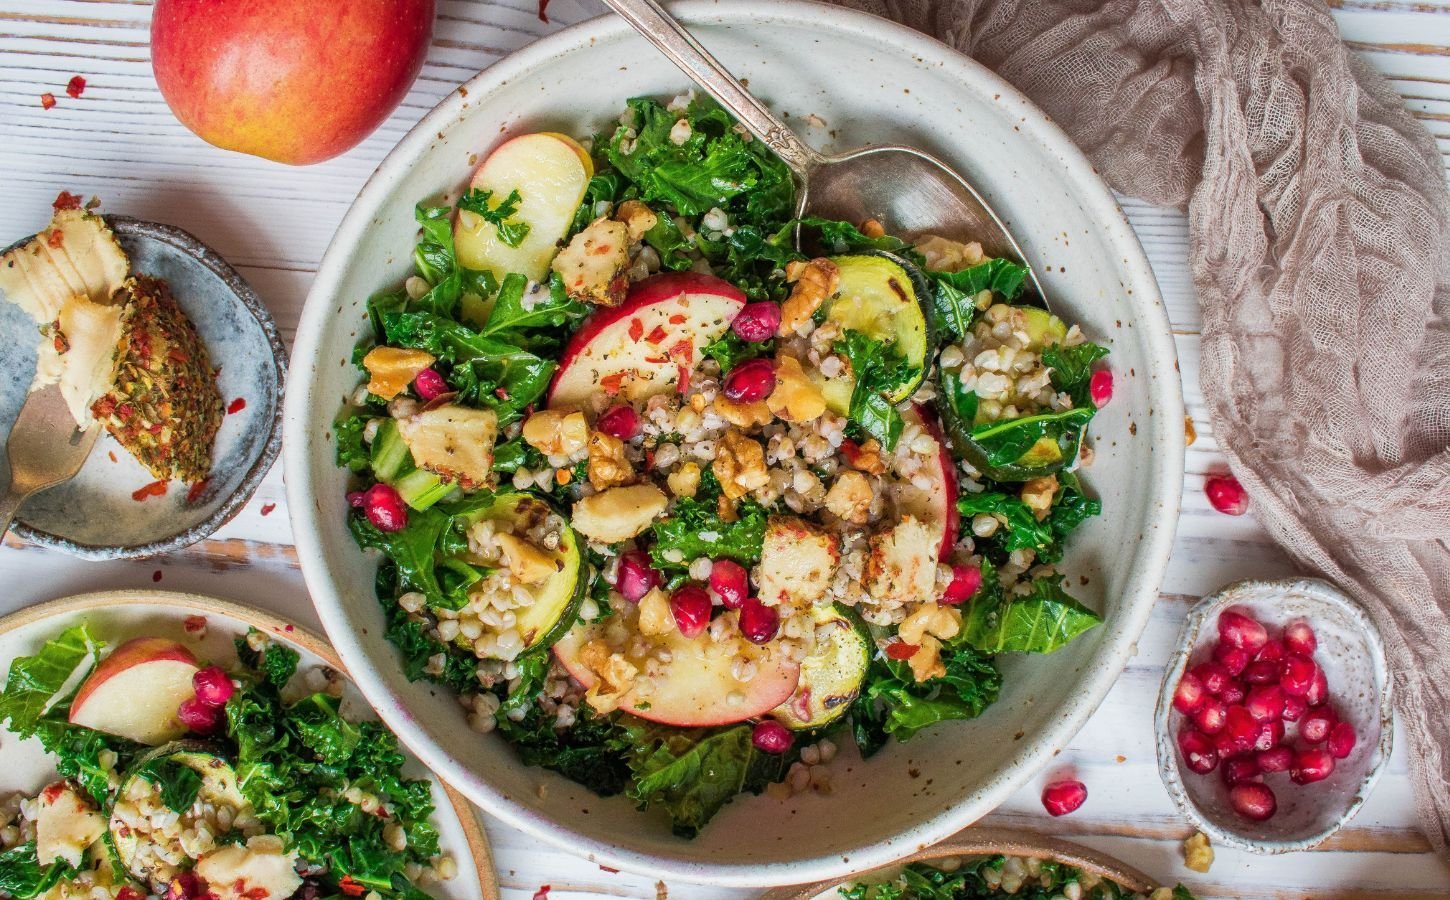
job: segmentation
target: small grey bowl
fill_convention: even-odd
[[[1308,849],[1326,839],[1356,815],[1391,757],[1393,730],[1391,682],[1382,638],[1366,612],[1348,596],[1326,581],[1305,578],[1276,581],[1246,581],[1232,584],[1204,598],[1190,610],[1162,683],[1155,718],[1156,739],[1160,776],[1179,810],[1216,843],[1263,854],[1278,854]],[[1265,778],[1277,797],[1277,813],[1269,820],[1257,823],[1238,816],[1229,805],[1228,792],[1218,769],[1204,776],[1182,768],[1176,735],[1185,717],[1172,706],[1173,692],[1186,669],[1210,658],[1220,612],[1231,607],[1244,611],[1272,629],[1302,618],[1312,626],[1319,641],[1315,659],[1327,676],[1331,701],[1341,720],[1353,724],[1358,739],[1353,750],[1324,781],[1300,787],[1281,774]]]
[[[225,415],[214,445],[212,475],[193,502],[184,486],[173,482],[164,496],[137,501],[131,494],[155,478],[108,436],[102,435],[76,478],[31,497],[20,510],[12,530],[24,539],[87,559],[101,560],[146,557],[177,550],[207,537],[232,518],[249,499],[277,456],[281,440],[279,426],[287,364],[286,352],[273,319],[250,286],[218,254],[182,229],[121,216],[105,216],[131,261],[131,272],[164,279],[207,347],[224,406],[243,400],[244,408]],[[0,434],[8,434],[24,401],[35,370],[36,324],[12,302],[0,303],[0,338],[4,344],[0,377]],[[0,458],[0,478],[8,479],[8,464]]]

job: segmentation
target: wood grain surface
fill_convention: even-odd
[[[314,167],[292,168],[219,150],[195,138],[173,118],[156,90],[148,59],[149,3],[138,0],[0,0],[0,246],[41,226],[59,189],[103,197],[104,209],[184,227],[225,255],[264,297],[290,343],[314,270],[348,204],[382,157],[419,117],[462,80],[541,35],[599,13],[585,1],[553,0],[548,24],[539,20],[535,0],[442,0],[432,49],[422,75],[389,121],[350,154]],[[1184,870],[1178,844],[1191,830],[1175,812],[1158,778],[1151,740],[1152,712],[1161,670],[1188,604],[1232,579],[1289,575],[1293,568],[1254,520],[1215,514],[1202,495],[1203,476],[1223,469],[1197,380],[1200,318],[1186,263],[1187,231],[1182,214],[1123,201],[1157,274],[1174,324],[1187,404],[1199,437],[1188,452],[1184,503],[1172,565],[1137,655],[1093,719],[1051,769],[986,820],[994,824],[1070,836],[1166,880],[1183,879],[1203,897],[1322,898],[1450,896],[1450,867],[1431,854],[1416,824],[1402,740],[1387,774],[1354,822],[1315,851],[1275,858],[1222,850],[1207,876]],[[9,539],[0,554],[0,614],[39,600],[108,586],[159,587],[219,594],[316,624],[292,550],[279,464],[244,511],[212,539],[160,560],[87,564]],[[1347,41],[1391,81],[1446,154],[1450,156],[1450,6],[1397,0],[1340,0],[1332,5]],[[490,833],[506,897],[525,900],[547,883],[550,900],[584,897],[745,897],[749,894],[607,871],[490,820]],[[1044,815],[1037,796],[1043,781],[1070,770],[1089,785],[1090,799],[1079,812],[1058,821]],[[81,99],[66,97],[65,84],[77,73],[88,81]],[[58,99],[54,109],[43,110],[40,97],[48,91]]]

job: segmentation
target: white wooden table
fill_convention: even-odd
[[[550,25],[538,20],[535,0],[441,0],[434,41],[423,73],[393,117],[359,147],[339,159],[309,168],[291,168],[212,148],[177,124],[155,88],[148,57],[149,4],[141,0],[0,0],[0,246],[38,229],[59,189],[103,197],[105,209],[185,227],[225,255],[264,297],[290,343],[316,265],[354,194],[389,149],[434,103],[478,70],[553,29],[597,14],[589,0],[553,0]],[[1084,808],[1060,821],[1047,818],[1039,803],[1040,780],[1024,788],[986,821],[1067,835],[1120,856],[1163,879],[1184,878],[1204,897],[1450,896],[1450,867],[1432,854],[1416,826],[1402,740],[1386,776],[1353,824],[1316,851],[1269,859],[1223,849],[1207,877],[1183,869],[1178,842],[1192,832],[1172,806],[1157,776],[1151,741],[1151,716],[1162,667],[1185,610],[1196,598],[1233,579],[1287,575],[1292,568],[1251,516],[1225,517],[1209,508],[1201,492],[1203,475],[1223,469],[1197,380],[1200,318],[1185,262],[1187,237],[1183,215],[1128,202],[1126,208],[1153,262],[1175,326],[1188,408],[1199,434],[1188,454],[1183,516],[1162,597],[1134,659],[1094,718],[1060,758],[1058,769],[1075,768],[1092,793]],[[0,554],[0,614],[49,597],[115,586],[187,589],[223,595],[316,623],[293,552],[279,464],[244,511],[212,539],[161,560],[89,564],[9,539]],[[1450,7],[1402,0],[1338,0],[1336,13],[1346,38],[1395,83],[1416,115],[1450,155]],[[548,883],[552,900],[589,896],[743,897],[747,894],[610,872],[489,821],[501,882],[510,898],[526,898]],[[77,73],[89,82],[81,99],[66,97],[65,84]],[[39,97],[49,91],[59,101],[44,111]]]

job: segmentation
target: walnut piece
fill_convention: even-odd
[[[632,466],[626,457],[624,442],[617,438],[596,430],[590,437],[588,447],[588,478],[594,488],[601,491],[613,487],[629,483],[634,479],[635,473]]]
[[[878,440],[872,438],[859,445],[843,442],[842,452],[851,467],[862,472],[873,475],[882,475],[886,470],[886,466],[881,454],[881,446]]]
[[[645,204],[638,200],[625,200],[616,209],[614,218],[625,225],[631,241],[637,242],[641,240],[648,231],[655,227],[658,221],[658,216]]]
[[[653,588],[640,600],[638,608],[638,629],[641,634],[649,636],[665,635],[676,629],[676,624],[669,604],[668,595],[659,588]]]
[[[693,498],[697,491],[701,475],[701,470],[698,464],[691,461],[681,465],[667,476],[667,484],[672,494],[681,498]]]
[[[1033,512],[1036,518],[1040,521],[1046,518],[1051,509],[1052,503],[1058,487],[1058,480],[1056,475],[1050,474],[1046,476],[1029,480],[1023,484],[1020,493],[1020,498]]]
[[[585,448],[589,439],[589,426],[582,412],[567,413],[557,410],[541,410],[534,413],[523,423],[522,436],[526,442],[547,456],[573,456]]]
[[[782,305],[781,311],[782,317],[777,334],[781,337],[789,337],[810,322],[815,312],[829,296],[837,290],[840,278],[838,267],[828,259],[816,258],[807,262],[793,261],[786,267],[786,280],[794,283],[791,293]]]
[[[776,386],[765,402],[771,413],[787,421],[799,424],[814,421],[826,412],[825,400],[820,387],[806,375],[799,361],[794,357],[782,354],[777,359],[775,374]]]
[[[581,664],[595,676],[595,683],[586,691],[585,700],[597,713],[612,713],[618,706],[624,695],[631,689],[638,674],[638,669],[621,654],[612,652],[604,641],[596,639],[588,642],[581,649],[579,657]]]
[[[1197,832],[1184,841],[1182,847],[1185,866],[1191,870],[1201,873],[1208,873],[1214,860],[1214,852],[1207,836],[1202,832]]]
[[[770,480],[762,446],[738,429],[732,428],[723,435],[717,447],[717,456],[712,467],[720,483],[724,495],[733,500],[743,497],[750,492],[768,484]]]
[[[714,399],[714,410],[725,421],[740,428],[750,428],[769,423],[773,417],[770,409],[765,401],[739,402],[731,400],[722,393]]]

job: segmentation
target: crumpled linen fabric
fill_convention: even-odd
[[[996,71],[1036,101],[1074,138],[1115,190],[1158,204],[1186,208],[1191,230],[1190,264],[1203,318],[1201,379],[1216,438],[1251,497],[1253,512],[1297,562],[1347,589],[1368,609],[1386,637],[1423,827],[1433,847],[1444,853],[1450,836],[1450,349],[1450,209],[1444,165],[1428,133],[1412,119],[1399,96],[1344,44],[1324,3],[1302,0],[836,0],[929,33]]]

